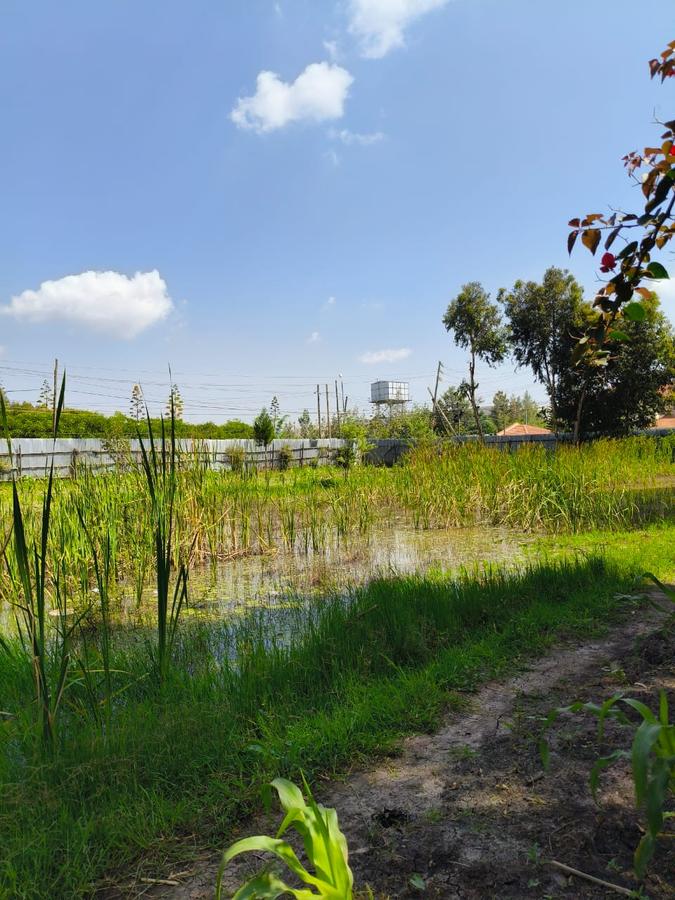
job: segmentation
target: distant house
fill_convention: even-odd
[[[497,432],[497,436],[516,436],[539,435],[548,435],[553,433],[548,429],[532,425],[524,424],[515,422],[502,430]]]
[[[665,415],[658,417],[653,427],[656,429],[675,429],[675,415]]]

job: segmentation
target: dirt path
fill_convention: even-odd
[[[632,788],[627,766],[618,765],[604,775],[597,807],[588,792],[588,773],[595,757],[630,743],[625,731],[611,724],[603,744],[598,745],[595,722],[583,717],[562,717],[551,732],[552,761],[549,774],[543,774],[536,744],[541,718],[553,707],[581,699],[602,699],[620,689],[653,705],[658,684],[675,695],[675,640],[672,628],[661,630],[662,615],[641,611],[606,637],[580,646],[563,646],[531,665],[528,671],[503,683],[489,683],[473,697],[468,713],[450,716],[440,732],[406,739],[398,754],[365,771],[353,773],[343,781],[316,786],[317,800],[336,809],[351,850],[350,858],[357,885],[371,884],[378,897],[399,898],[424,897],[469,900],[476,898],[598,898],[618,895],[555,869],[547,861],[554,859],[625,888],[637,888],[630,871],[632,852],[640,836],[633,805]],[[209,855],[194,870],[169,877],[179,885],[134,885],[124,897],[160,897],[166,900],[205,900],[212,897],[219,858]],[[675,898],[675,890],[667,884],[675,872],[675,840],[664,841],[643,895],[652,898]],[[274,833],[274,823],[260,819],[246,828],[246,833]],[[248,870],[242,865],[232,869],[228,886],[236,887]]]

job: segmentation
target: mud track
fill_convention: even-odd
[[[543,718],[551,708],[579,699],[602,700],[619,690],[655,706],[659,688],[666,687],[675,710],[675,627],[664,626],[665,612],[639,610],[605,637],[578,644],[561,646],[517,676],[500,683],[489,683],[472,696],[466,713],[450,715],[439,732],[404,740],[399,753],[364,771],[353,772],[343,780],[315,785],[317,800],[338,810],[341,827],[347,836],[357,887],[371,886],[377,898],[554,898],[596,898],[618,896],[614,891],[561,871],[550,864],[553,859],[629,891],[638,887],[631,870],[632,853],[640,837],[628,765],[619,764],[604,774],[596,806],[588,789],[588,773],[596,756],[630,745],[630,733],[611,723],[602,743],[598,742],[595,720],[586,716],[563,716],[550,732],[551,766],[544,774],[536,744]],[[157,874],[176,885],[131,883],[117,896],[162,898],[166,900],[206,900],[213,897],[219,857],[209,853],[179,873]],[[663,839],[642,895],[652,898],[675,898],[675,840]],[[262,864],[262,858],[232,863],[226,884],[233,889]],[[244,834],[273,833],[278,820],[261,818],[244,826]]]

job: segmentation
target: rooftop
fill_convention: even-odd
[[[497,432],[497,435],[504,436],[546,435],[553,433],[548,429],[532,425],[524,424],[516,422],[502,430]],[[660,426],[664,428],[668,426]]]

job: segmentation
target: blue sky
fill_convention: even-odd
[[[69,369],[71,405],[127,410],[131,383],[141,379],[151,405],[165,401],[170,362],[191,419],[249,418],[275,394],[293,418],[305,407],[314,410],[313,386],[343,375],[349,398],[365,409],[370,380],[409,377],[413,399],[424,402],[439,358],[447,368],[446,385],[460,381],[466,361],[440,325],[446,305],[467,280],[479,280],[492,292],[520,278],[539,278],[548,265],[569,266],[592,294],[596,270],[586,252],[566,255],[567,219],[577,214],[640,202],[620,163],[624,152],[654,141],[653,112],[672,119],[671,88],[650,83],[646,62],[671,35],[651,23],[672,21],[672,3],[654,0],[646,17],[626,0],[544,3],[527,0],[295,0],[142,0],[3,0],[0,10],[0,362],[0,378],[14,399],[34,399],[54,356]],[[544,396],[527,373],[508,366],[480,371],[481,394],[487,402],[498,388]],[[664,289],[666,309],[675,314],[675,291]]]

